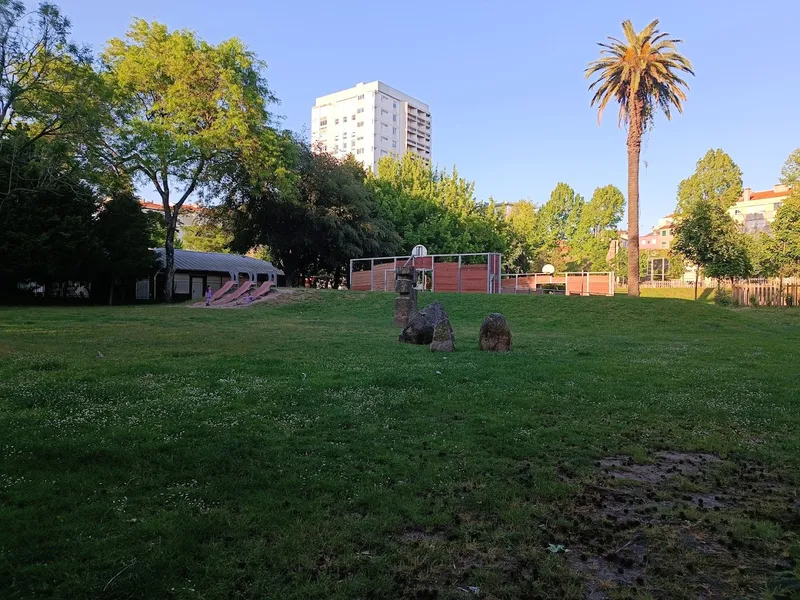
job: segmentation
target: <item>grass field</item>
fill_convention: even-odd
[[[461,599],[476,598],[779,598],[778,585],[800,533],[800,377],[798,373],[800,310],[736,310],[682,300],[537,296],[436,295],[451,315],[458,351],[447,355],[397,343],[391,320],[391,294],[298,293],[298,302],[239,310],[204,310],[177,306],[0,309],[0,598],[98,598]],[[514,351],[504,356],[477,352],[477,332],[483,316],[493,311],[504,312],[513,327]]]

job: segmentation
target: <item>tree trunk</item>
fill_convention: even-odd
[[[696,265],[695,283],[694,288],[694,300],[696,301],[698,297],[698,289],[699,269],[699,265]]]
[[[114,276],[113,271],[110,275],[109,296],[108,300],[109,306],[113,306],[114,281]]]
[[[628,295],[635,297],[640,296],[639,251],[639,174],[642,128],[642,118],[643,106],[640,99],[633,97],[629,103],[629,116],[627,146],[628,156]]]
[[[174,239],[176,228],[176,223],[177,219],[174,217],[166,220],[165,253],[165,277],[164,298],[166,302],[171,302],[173,294],[174,284]]]

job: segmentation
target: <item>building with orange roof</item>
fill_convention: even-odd
[[[178,219],[179,222],[176,234],[177,239],[183,239],[184,236],[183,227],[196,225],[203,208],[196,205],[188,204],[183,204],[180,209]],[[143,211],[148,212],[154,212],[163,215],[163,205],[160,203],[152,202],[141,199],[139,201]]]
[[[729,208],[729,214],[739,225],[745,233],[770,232],[770,226],[782,204],[791,193],[792,188],[778,183],[770,190],[752,192],[752,188],[745,188],[739,201]]]

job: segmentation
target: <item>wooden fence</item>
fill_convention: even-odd
[[[614,296],[614,276],[613,272],[568,272],[555,274],[536,273],[516,274],[506,274],[501,276],[501,293],[522,293],[527,294],[553,292],[568,295],[599,295]]]
[[[742,306],[798,306],[800,299],[800,283],[784,283],[782,286],[779,282],[759,283],[742,282],[734,284],[732,291],[733,301]]]

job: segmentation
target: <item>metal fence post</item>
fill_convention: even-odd
[[[462,255],[458,254],[458,266],[457,283],[457,287],[458,293],[461,293],[462,291],[461,273],[462,267]]]
[[[370,276],[370,291],[374,291],[374,258],[372,258],[370,263],[371,267]]]

